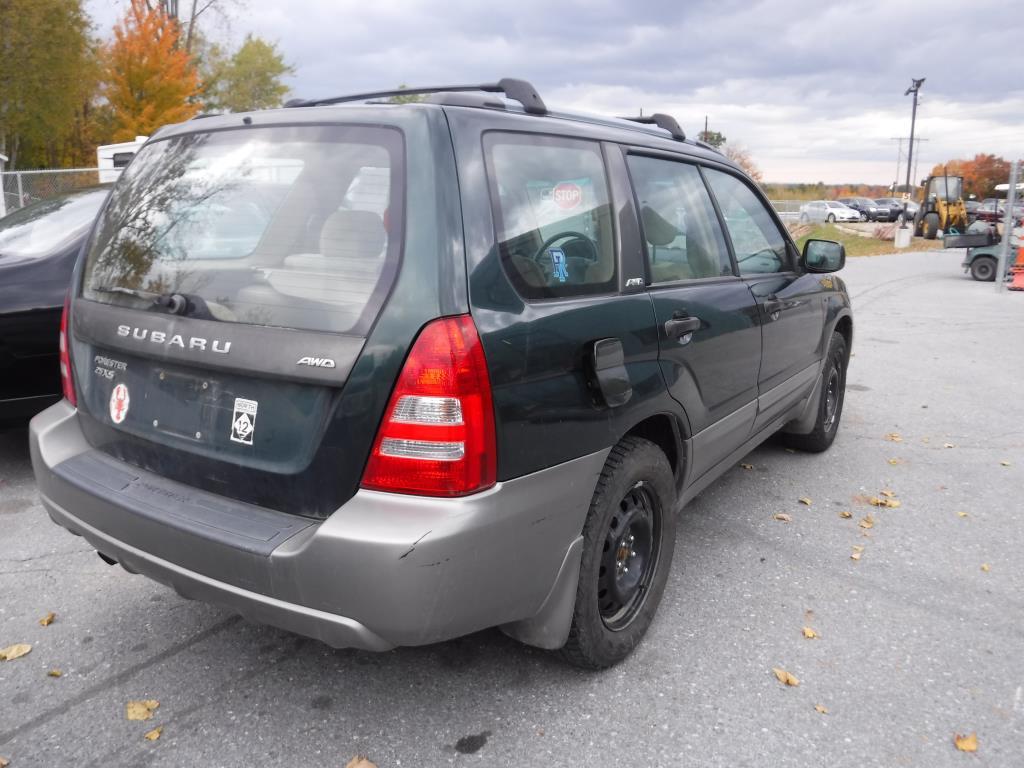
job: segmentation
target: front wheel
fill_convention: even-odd
[[[971,262],[970,269],[970,274],[975,281],[990,282],[995,281],[995,274],[997,268],[995,258],[981,256],[976,258]]]
[[[561,651],[563,657],[572,664],[587,669],[607,668],[626,658],[641,640],[651,623],[665,588],[674,550],[675,528],[675,497],[673,473],[664,454],[652,441],[628,436],[613,448],[600,475],[583,530],[583,548],[578,586],[569,638]]]
[[[929,213],[925,215],[923,222],[924,235],[925,239],[932,240],[936,239],[939,227],[939,217],[937,213]]]
[[[822,380],[822,387],[818,407],[818,413],[812,431],[807,434],[784,434],[784,441],[790,446],[799,450],[810,452],[823,452],[830,447],[837,433],[844,403],[846,375],[848,356],[846,340],[840,333],[836,332],[832,336]]]

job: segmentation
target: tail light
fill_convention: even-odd
[[[77,401],[70,359],[68,332],[68,320],[70,309],[70,293],[65,299],[60,325],[59,338],[59,358],[63,397],[73,406],[77,406]]]
[[[490,382],[482,347],[474,323],[469,315],[438,319],[425,326],[416,340],[400,374],[387,408],[362,479],[362,487],[375,490],[433,496],[463,496],[488,488],[496,482],[495,430]]]

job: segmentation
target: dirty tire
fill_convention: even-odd
[[[935,213],[930,213],[925,215],[923,222],[924,234],[925,239],[932,240],[936,239],[939,226],[939,216]]]
[[[581,566],[570,634],[561,654],[570,664],[587,669],[607,668],[626,658],[641,640],[651,623],[663,593],[673,558],[675,534],[675,497],[673,473],[663,452],[651,441],[627,436],[612,449],[601,472],[584,527]],[[619,562],[635,564],[633,574],[618,572]],[[633,594],[632,600],[617,602],[622,594]],[[627,539],[634,544],[623,546]]]
[[[974,259],[970,266],[970,271],[971,277],[975,280],[985,282],[995,282],[996,264],[995,259],[988,257],[982,256]]]
[[[791,447],[805,452],[823,452],[829,448],[834,440],[839,427],[845,395],[846,373],[848,357],[846,340],[839,332],[832,335],[821,384],[822,389],[814,429],[808,434],[783,434],[783,441]]]

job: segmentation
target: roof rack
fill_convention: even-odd
[[[648,116],[624,117],[623,119],[638,123],[654,125],[669,132],[673,139],[680,141],[685,141],[686,137],[684,132],[676,120],[676,119],[669,115],[661,113],[656,113]]]
[[[420,95],[442,92],[464,92],[481,91],[495,93],[503,93],[507,98],[519,102],[527,113],[539,115],[548,114],[546,106],[534,87],[527,81],[511,78],[503,78],[494,84],[460,85],[429,87],[407,88],[308,100],[294,99],[285,103],[284,107],[305,107],[335,104],[396,96]]]

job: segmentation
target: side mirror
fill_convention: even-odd
[[[834,241],[815,239],[809,239],[804,246],[801,261],[803,266],[808,272],[819,273],[830,273],[838,271],[845,265],[846,254],[844,245]]]

